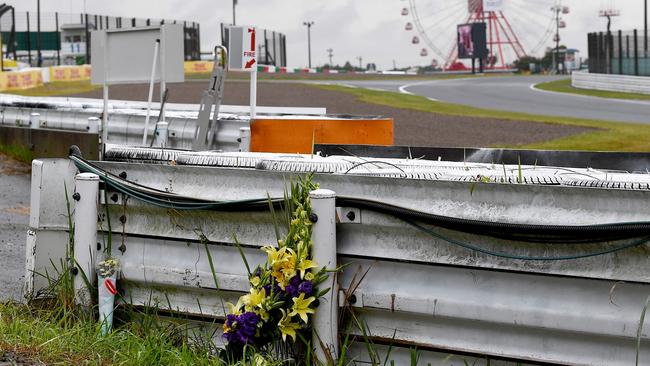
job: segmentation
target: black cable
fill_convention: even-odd
[[[385,214],[401,219],[407,219],[459,232],[511,240],[539,243],[564,243],[568,244],[591,243],[629,239],[647,236],[650,234],[650,222],[619,223],[581,226],[555,225],[540,225],[505,223],[466,219],[437,215],[371,200],[339,196],[337,200],[337,206],[363,209]]]

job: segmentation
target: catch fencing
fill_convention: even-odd
[[[630,75],[639,76],[650,76],[650,59],[649,40],[642,30],[636,30],[631,31],[627,31],[588,33],[589,67],[589,73]]]
[[[398,364],[407,364],[413,347],[420,351],[420,364],[453,365],[466,363],[480,365],[515,365],[514,361],[569,365],[634,365],[639,318],[650,289],[650,255],[646,244],[628,250],[582,258],[575,255],[611,249],[614,243],[552,244],[543,240],[534,244],[437,228],[422,231],[398,215],[352,204],[351,197],[449,217],[518,224],[579,225],[650,221],[650,190],[601,189],[547,185],[497,184],[438,180],[434,178],[409,179],[341,174],[317,174],[312,178],[320,187],[337,192],[336,218],[317,212],[320,220],[336,220],[335,246],[339,265],[345,265],[338,276],[339,304],[344,309],[352,309],[367,326],[367,334],[381,360],[388,354]],[[141,305],[155,303],[167,310],[199,318],[223,319],[225,301],[233,302],[249,288],[247,274],[236,241],[252,266],[263,263],[267,256],[258,248],[276,242],[272,216],[265,212],[177,211],[136,200],[112,188],[90,199],[103,201],[99,209],[98,248],[94,242],[80,243],[82,251],[92,247],[98,256],[110,230],[122,272],[120,284],[129,300]],[[96,162],[100,177],[107,172],[143,186],[188,197],[221,201],[283,196],[286,184],[297,175],[277,167],[292,166],[302,158],[278,156],[253,169],[113,162]],[[65,200],[74,203],[75,177],[79,170],[71,160],[38,160],[33,163],[30,226],[27,248],[27,286],[32,292],[46,285],[34,272],[54,271],[50,266],[64,256],[69,234]],[[347,356],[360,366],[371,361],[363,341],[354,343]],[[641,333],[640,364],[650,361],[648,331]],[[483,251],[457,245],[473,241]],[[362,330],[352,327],[350,332],[364,339]],[[547,260],[524,259],[531,256],[555,257]],[[238,165],[256,157],[239,156]],[[214,262],[216,283],[207,251]],[[315,247],[323,243],[315,237]],[[341,322],[339,330],[349,329]]]

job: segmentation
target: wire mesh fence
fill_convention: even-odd
[[[588,35],[589,65],[589,70],[591,73],[614,74],[644,76],[650,76],[650,45],[648,37],[645,37],[644,32],[635,29],[631,31],[625,31],[590,33]]]

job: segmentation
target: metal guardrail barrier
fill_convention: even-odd
[[[560,245],[542,242],[534,244],[438,229],[436,238],[389,214],[337,204],[336,247],[339,264],[350,264],[338,275],[342,304],[353,307],[367,324],[372,339],[379,344],[394,344],[396,359],[407,357],[409,347],[416,346],[423,351],[420,361],[441,363],[449,353],[462,353],[470,361],[482,357],[540,363],[579,365],[628,365],[634,362],[639,317],[646,297],[650,294],[650,262],[647,244],[610,254],[578,259],[536,261],[500,257],[454,245],[449,239],[475,243],[488,251],[525,256],[563,257],[571,253],[591,253],[617,245],[613,243]],[[223,302],[232,302],[248,288],[247,273],[232,237],[235,233],[251,266],[264,262],[266,255],[258,248],[276,241],[270,215],[262,212],[231,212],[197,211],[186,213],[160,208],[109,191],[108,209],[113,227],[113,247],[123,250],[119,255],[127,297],[139,305],[159,298],[163,307],[169,302],[173,311],[199,316],[224,317]],[[313,180],[341,197],[356,197],[452,217],[523,224],[578,225],[650,221],[650,191],[595,189],[546,185],[495,184],[386,178],[340,174],[316,174]],[[100,162],[97,167],[142,185],[185,196],[213,200],[230,200],[281,196],[292,173],[273,170]],[[45,285],[32,271],[43,271],[50,266],[50,259],[63,256],[68,237],[64,187],[75,187],[76,166],[69,160],[36,160],[33,167],[32,199],[27,254],[27,288],[34,291]],[[351,348],[352,356],[359,364],[369,360],[362,347],[356,345]],[[641,360],[650,360],[647,329],[642,333]],[[216,289],[205,250],[211,251],[220,288]],[[99,224],[99,243],[107,230],[105,216]],[[355,274],[369,272],[358,286],[354,283]],[[199,235],[207,237],[207,245],[200,240]]]
[[[650,94],[650,79],[646,76],[636,76],[612,74],[588,73],[590,72],[581,71],[572,73],[572,86],[576,88],[619,92],[636,93]]]
[[[0,94],[0,125],[18,127],[97,132],[101,126],[98,122],[102,112],[101,100],[78,98],[47,98],[23,97]],[[140,146],[144,130],[146,115],[146,102],[112,101],[109,106],[110,118],[107,143]],[[193,150],[199,105],[171,104],[167,108],[165,121],[168,125],[168,138],[166,147],[180,149]],[[239,151],[242,134],[242,128],[248,128],[250,123],[248,115],[243,114],[244,108],[236,106],[223,106],[219,115],[219,128],[215,139],[215,145],[210,148],[226,151]],[[306,108],[260,107],[261,113],[276,115],[296,113],[313,114],[323,114],[327,111],[323,108]],[[156,125],[150,125],[148,134],[152,136]]]

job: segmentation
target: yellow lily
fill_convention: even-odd
[[[296,330],[300,328],[299,324],[295,323],[291,321],[291,315],[286,313],[284,309],[279,309],[282,313],[282,317],[278,323],[278,327],[282,335],[283,341],[286,341],[286,335],[290,336],[295,343],[296,337]]]
[[[260,277],[256,276],[255,276],[250,279],[250,280],[251,285],[254,287],[260,286],[259,285],[261,281]]]
[[[234,305],[231,303],[227,302],[226,305],[228,308],[228,312],[231,314],[237,315],[241,315],[242,313],[241,309],[243,304],[243,297],[240,297],[236,305]]]
[[[291,316],[299,315],[305,324],[308,322],[308,314],[312,314],[315,312],[314,309],[309,308],[309,305],[316,299],[313,296],[306,299],[304,298],[305,294],[301,293],[298,297],[293,297],[292,299],[294,303],[292,307],[292,311],[288,314]]]
[[[319,267],[317,263],[311,260],[306,259],[302,259],[304,260],[301,260],[298,266],[298,270],[300,271],[300,275],[301,279],[305,277],[305,271],[306,271],[312,268],[316,268]]]
[[[266,290],[263,288],[259,289],[251,288],[249,294],[241,297],[242,301],[245,306],[247,311],[252,311],[256,308],[261,306],[266,297]]]
[[[268,257],[268,262],[274,270],[282,266],[282,264],[288,260],[286,254],[286,247],[283,247],[278,250],[272,246],[266,246],[261,249],[266,252]]]

